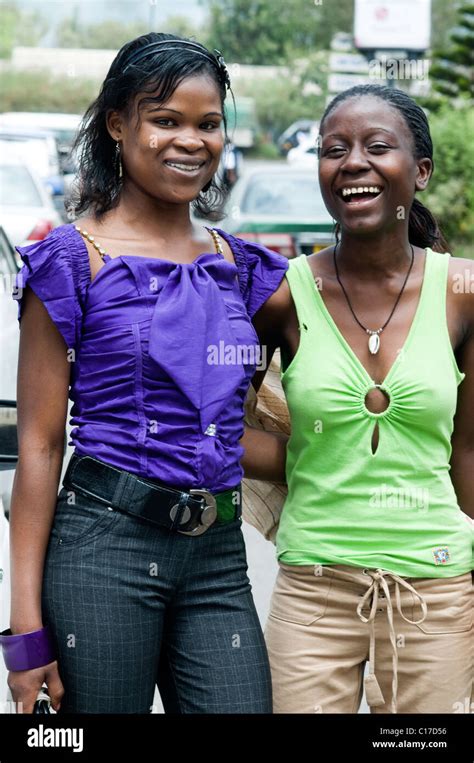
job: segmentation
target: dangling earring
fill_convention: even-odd
[[[121,179],[123,175],[123,167],[122,169],[121,151],[120,144],[117,140],[115,148],[115,159],[116,167],[118,171],[118,178]]]

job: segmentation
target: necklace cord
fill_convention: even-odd
[[[387,319],[381,328],[376,331],[372,331],[363,325],[356,315],[344,286],[340,278],[337,262],[336,254],[337,248],[340,242],[338,241],[333,250],[333,258],[335,271],[337,280],[342,290],[350,310],[354,318],[360,327],[367,333],[371,334],[376,333],[378,334],[382,332],[388,324],[392,317],[404,291],[406,285],[412,269],[414,261],[414,250],[412,245],[410,244],[412,255],[410,265],[406,275],[401,289],[398,295],[394,305]]]

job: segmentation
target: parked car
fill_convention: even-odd
[[[301,168],[290,168],[285,163],[266,164],[245,169],[234,189],[227,206],[228,216],[218,225],[224,230],[248,240],[255,241],[290,258],[301,255],[307,255],[320,250],[334,241],[333,221],[325,207],[321,195],[317,177],[314,171]]]
[[[61,219],[52,202],[50,194],[46,191],[39,178],[27,164],[24,159],[11,149],[11,145],[0,140],[0,222],[13,245],[25,244],[44,239],[47,234],[57,226],[61,224]]]
[[[309,119],[302,119],[294,122],[281,134],[277,140],[277,145],[282,155],[286,156],[291,149],[296,147],[300,144],[301,140],[308,136],[310,132],[314,132],[318,130],[319,126],[319,122]]]
[[[309,141],[309,140],[290,150],[287,155],[287,161],[289,165],[296,167],[303,167],[316,171],[318,166],[318,161],[316,144],[314,140]]]
[[[60,169],[59,157],[55,138],[53,134],[49,132],[32,128],[2,126],[0,118],[0,141],[21,155],[26,163],[33,168],[51,195],[57,194],[64,195],[64,181]]]
[[[44,130],[52,134],[55,137],[62,173],[74,173],[74,164],[73,160],[70,156],[70,150],[74,139],[78,129],[81,118],[81,114],[54,113],[38,112],[5,112],[0,117],[0,124],[10,128],[15,127]]]

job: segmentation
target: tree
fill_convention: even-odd
[[[15,28],[17,23],[17,12],[16,8],[9,6],[11,7],[4,7],[2,11],[2,23],[0,33],[0,58],[10,58],[13,47],[14,41]]]
[[[474,132],[474,112],[466,102],[463,108],[453,109],[447,98],[440,110],[430,116],[430,128],[435,150],[435,169],[427,190],[421,200],[437,218],[451,246],[456,242],[463,243],[472,250],[472,242],[474,234],[474,186],[472,182],[472,171],[474,164],[474,143],[471,136]]]
[[[13,3],[3,5],[1,12],[0,41],[0,58],[10,58],[14,45],[35,45],[45,33],[48,25],[46,19],[36,12],[32,12],[20,11]]]
[[[450,32],[456,23],[458,12],[459,0],[432,0],[432,21],[431,44],[431,49],[442,49],[447,47],[450,41]]]
[[[237,78],[234,89],[237,96],[248,96],[254,98],[258,122],[262,132],[261,138],[275,141],[281,132],[294,121],[305,118],[319,120],[324,110],[327,90],[328,51],[314,52],[303,60],[295,61],[295,66],[282,70],[278,77],[266,78]],[[232,104],[228,103],[228,109],[232,112]]]
[[[105,21],[99,24],[86,26],[79,25],[74,17],[64,20],[57,30],[57,43],[59,47],[72,47],[92,49],[108,49],[117,50],[124,44],[138,36],[150,31],[146,23],[125,24],[114,20]]]
[[[97,81],[83,79],[78,77],[56,76],[46,71],[29,72],[29,71],[0,69],[0,91],[2,95],[2,108],[6,111],[25,111],[75,113],[83,113],[97,95]]]
[[[474,53],[474,3],[462,3],[459,9],[459,25],[450,32],[451,44],[447,50],[439,50],[434,52],[430,75],[435,89],[444,96],[453,99],[467,98],[472,100],[474,96],[474,79],[473,75]]]
[[[232,0],[207,0],[209,12],[209,45],[220,49],[227,60],[246,64],[265,65],[286,64],[291,63],[292,59],[316,50],[328,49],[334,32],[342,30],[348,31],[352,30],[353,8],[353,0],[338,0],[338,2],[317,2],[307,0]]]
[[[202,42],[201,37],[201,30],[197,29],[187,17],[180,15],[173,15],[168,17],[160,27],[160,31],[176,34],[176,35],[191,38],[197,38],[199,42]]]

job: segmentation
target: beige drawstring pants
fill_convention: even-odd
[[[473,631],[472,626],[473,588],[471,572],[449,578],[405,578],[380,568],[362,568],[346,565],[288,565],[280,562],[265,633],[272,674],[274,713],[357,713],[362,697],[364,668],[368,661],[368,673],[363,684],[371,713],[472,713],[471,696],[473,680]]]

